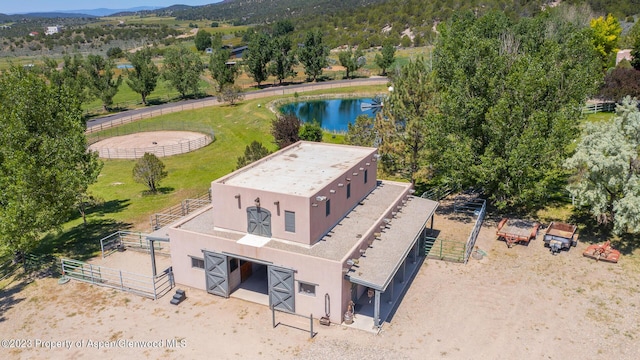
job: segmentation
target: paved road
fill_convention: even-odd
[[[138,119],[147,118],[173,112],[202,107],[220,105],[216,97],[207,97],[200,99],[188,100],[131,110],[93,119],[87,121],[87,128],[98,127],[112,123],[125,123]],[[244,93],[245,98],[247,100],[272,96],[305,92],[317,90],[347,87],[352,86],[373,85],[386,84],[389,80],[385,77],[374,77],[359,79],[343,80],[315,83],[308,83],[296,85],[277,86]]]

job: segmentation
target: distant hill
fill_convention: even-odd
[[[141,7],[136,7],[125,9],[109,9],[103,8],[88,10],[81,10],[65,11],[68,13],[77,14],[81,13],[83,14],[87,14],[100,17],[106,16],[110,16],[114,14],[121,13],[130,13],[144,11],[151,11],[156,10],[162,8],[155,6],[139,6]]]
[[[143,11],[152,11],[162,8],[155,6],[142,6],[125,9],[108,9],[104,8],[79,10],[70,10],[51,12],[38,12],[19,14],[5,15],[7,14],[0,14],[0,21],[15,21],[16,19],[31,18],[67,18],[90,17],[101,17],[119,13],[133,13]]]

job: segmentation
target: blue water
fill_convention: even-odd
[[[130,64],[120,64],[116,66],[118,67],[116,68],[121,69],[130,69],[134,67]]]
[[[335,132],[346,132],[348,128],[347,123],[354,123],[357,116],[364,114],[370,117],[374,117],[374,113],[372,109],[368,109],[364,111],[361,110],[361,103],[372,104],[372,98],[363,98],[361,99],[343,99],[321,100],[308,101],[288,104],[283,106],[279,109],[281,113],[286,114],[293,113],[304,122],[308,122],[317,121],[324,130]]]

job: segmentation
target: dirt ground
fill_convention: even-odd
[[[203,133],[184,131],[149,131],[108,138],[91,145],[90,148],[94,150],[101,148],[123,148],[123,149],[148,147],[172,145],[191,141],[203,137]]]
[[[583,244],[554,256],[543,245],[541,235],[527,246],[517,245],[510,249],[495,237],[495,223],[488,219],[480,233],[477,244],[488,255],[479,260],[470,259],[466,265],[429,259],[425,261],[394,316],[378,335],[337,325],[323,326],[315,322],[316,337],[309,339],[308,320],[278,313],[275,321],[283,323],[273,329],[271,313],[267,307],[232,298],[223,299],[186,287],[187,299],[178,306],[169,305],[171,293],[157,301],[74,281],[61,285],[53,278],[38,279],[27,284],[14,282],[0,293],[0,358],[5,359],[92,359],[96,358],[129,359],[134,358],[163,359],[198,358],[237,359],[486,359],[639,359],[640,315],[640,262],[637,254],[624,256],[617,265],[582,258]],[[442,218],[436,220],[436,227],[454,229],[461,224]]]

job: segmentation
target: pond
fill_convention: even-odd
[[[346,132],[348,128],[347,123],[354,123],[356,118],[363,114],[373,118],[375,109],[368,106],[377,100],[370,98],[360,98],[358,99],[343,99],[315,100],[286,104],[279,108],[279,111],[284,114],[293,113],[304,122],[309,122],[316,121],[320,124],[321,128],[327,131],[341,133]]]

